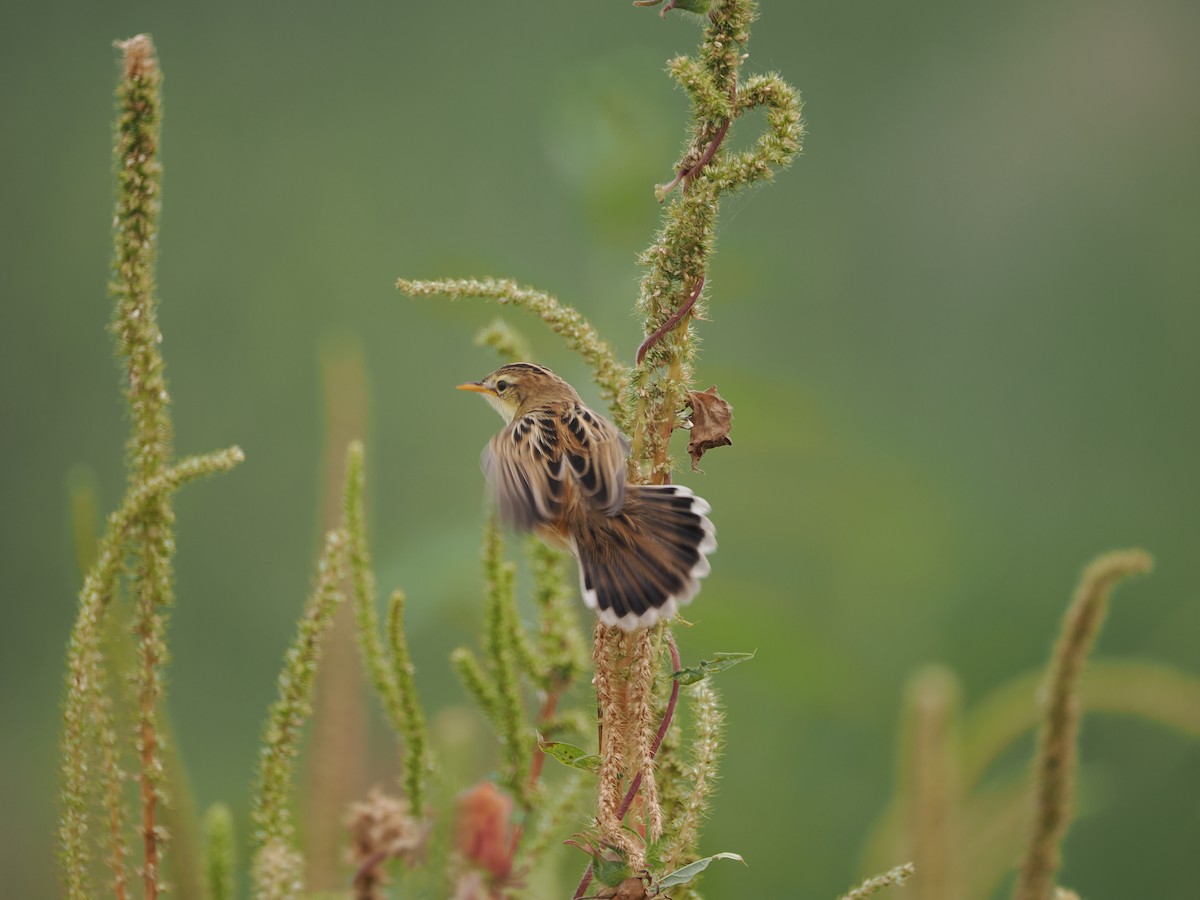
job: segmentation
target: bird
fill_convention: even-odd
[[[484,447],[480,464],[494,495],[500,521],[518,530],[532,531],[549,545],[569,550],[578,562],[582,598],[605,624],[631,632],[674,617],[679,607],[692,601],[711,568],[708,557],[717,547],[715,528],[709,518],[710,505],[684,485],[632,485],[625,476],[629,444],[614,424],[586,406],[574,388],[549,369],[529,362],[513,362],[480,380],[457,385],[458,389],[480,393],[507,423]]]

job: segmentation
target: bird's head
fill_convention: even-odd
[[[493,406],[506,422],[511,422],[517,415],[550,403],[563,400],[578,400],[578,396],[570,385],[547,368],[530,363],[518,362],[504,366],[477,382],[470,382],[458,385],[458,389],[480,393]]]

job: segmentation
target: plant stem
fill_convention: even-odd
[[[156,316],[154,265],[161,172],[159,148],[161,74],[149,36],[139,35],[120,44],[124,57],[124,78],[118,89],[121,112],[117,128],[118,198],[116,216],[113,294],[117,302],[115,329],[120,353],[127,360],[128,380],[127,398],[133,417],[133,433],[128,445],[129,478],[132,485],[159,474],[170,457],[172,432]],[[140,561],[137,578],[138,598],[135,629],[142,658],[136,679],[138,698],[137,745],[139,749],[144,889],[147,900],[154,900],[159,891],[159,865],[166,833],[157,824],[157,808],[162,798],[163,780],[158,731],[157,711],[163,692],[159,669],[166,657],[164,609],[171,604],[172,512],[169,497],[161,496],[149,508],[135,535]]]
[[[1083,665],[1106,614],[1108,597],[1117,583],[1131,575],[1148,572],[1153,565],[1150,556],[1140,549],[1106,554],[1093,561],[1084,572],[1072,603],[1065,616],[1062,632],[1054,649],[1047,677],[1048,701],[1040,734],[1036,767],[1036,815],[1028,848],[1014,893],[1015,900],[1051,900],[1054,892],[1054,877],[1060,862],[1060,845],[1068,827],[1073,804],[1074,776],[1078,760],[1077,741],[1081,715],[1078,685]]]
[[[652,759],[656,756],[659,749],[671,724],[676,707],[680,689],[680,683],[672,678],[672,687],[667,706],[652,745],[650,755]],[[642,782],[642,773],[638,772],[635,776],[617,813],[619,819],[623,819],[632,805],[633,801]],[[672,661],[673,671],[678,671],[681,667],[681,662],[677,647],[672,635],[668,631],[666,637]]]
[[[527,782],[527,793],[532,797],[537,787],[544,764],[546,754],[540,751],[536,737]],[[538,714],[537,721],[539,728],[555,714],[560,697],[558,690],[548,693]],[[525,819],[523,818],[514,828],[510,846],[510,858],[515,859],[517,850],[524,831]]]
[[[64,870],[66,893],[73,900],[84,900],[91,896],[88,873],[88,804],[91,775],[89,759],[96,749],[96,713],[104,707],[102,642],[106,615],[128,547],[131,534],[147,506],[191,479],[230,469],[244,459],[241,449],[234,447],[224,451],[185,460],[141,484],[128,488],[120,508],[109,516],[106,532],[98,547],[96,560],[86,576],[79,596],[77,617],[68,644],[63,722],[60,739],[62,816],[59,828],[61,857]]]
[[[673,719],[680,690],[679,682],[672,678],[672,686],[668,703],[651,748],[651,759],[655,756],[660,748]],[[642,772],[635,775],[617,812],[617,819],[622,821],[631,807],[642,782]],[[579,900],[584,896],[593,876],[593,865],[589,863],[584,872],[572,900]],[[666,637],[674,671],[681,670],[681,659],[673,637],[668,630]]]

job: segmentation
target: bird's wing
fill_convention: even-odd
[[[551,411],[520,416],[492,438],[482,453],[481,466],[494,491],[501,520],[519,529],[528,530],[538,525],[555,521],[561,514],[566,486],[566,474],[555,416]]]
[[[590,506],[610,516],[620,512],[624,502],[626,489],[625,459],[628,452],[628,443],[613,424],[581,404],[576,404],[562,411],[560,418],[564,443],[563,452],[567,468],[583,500]]]

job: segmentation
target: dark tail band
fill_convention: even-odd
[[[582,598],[606,624],[631,631],[674,616],[679,607],[690,602],[700,590],[700,580],[711,572],[707,556],[716,550],[715,529],[708,517],[709,504],[682,485],[630,486],[622,511],[613,517],[594,513],[574,531],[573,550],[579,562]]]

